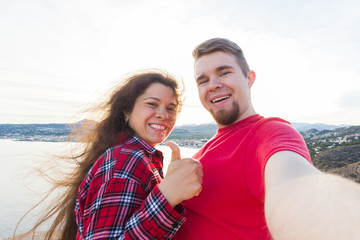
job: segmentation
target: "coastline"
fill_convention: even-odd
[[[23,235],[21,234],[19,234],[15,235],[15,238],[12,236],[7,237],[3,238],[0,239],[1,240],[43,240],[45,237],[46,232],[44,231],[40,231],[35,233],[34,238],[32,234],[30,234],[24,237],[20,237]]]

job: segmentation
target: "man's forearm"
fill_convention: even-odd
[[[319,173],[298,178],[278,185],[266,190],[265,210],[268,227],[275,240],[286,240],[290,239],[295,240],[305,239],[328,240],[334,239],[360,240],[360,185],[340,177]]]

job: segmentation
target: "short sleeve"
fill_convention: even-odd
[[[307,148],[306,143],[299,132],[288,122],[279,118],[265,118],[257,123],[249,133],[247,137],[249,138],[246,154],[245,173],[246,183],[251,193],[258,199],[263,200],[265,195],[264,176],[265,167],[268,160],[274,153],[281,151],[291,151],[299,154],[311,162],[311,158]]]

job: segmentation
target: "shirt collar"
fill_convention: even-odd
[[[250,116],[238,122],[232,124],[223,128],[221,128],[217,130],[217,134],[224,134],[225,132],[232,131],[233,129],[242,126],[240,127],[245,127],[254,123],[258,121],[264,117],[258,114],[256,114],[251,116]]]
[[[156,149],[155,148],[151,146],[143,140],[133,135],[132,135],[129,140],[135,142],[141,147],[148,153],[150,154],[154,154],[156,151]]]
[[[141,139],[133,135],[124,133],[120,133],[118,137],[118,141],[124,141],[130,144],[134,144],[134,143],[140,147],[141,149],[145,150],[146,153],[151,155],[162,156],[162,152],[149,145],[148,143]]]

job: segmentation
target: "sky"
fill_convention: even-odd
[[[81,112],[95,103],[128,73],[147,68],[158,68],[163,69],[183,79],[186,89],[184,107],[176,125],[214,122],[211,116],[203,108],[199,100],[193,74],[193,61],[191,53],[194,47],[205,40],[215,37],[227,38],[237,43],[243,50],[251,69],[256,72],[256,80],[251,91],[255,111],[266,117],[277,116],[293,122],[360,125],[360,13],[360,1],[354,0],[335,1],[331,0],[306,0],[302,1],[288,0],[261,1],[233,0],[131,0],[61,0],[0,0],[0,123],[67,123],[79,121],[85,117]]]

